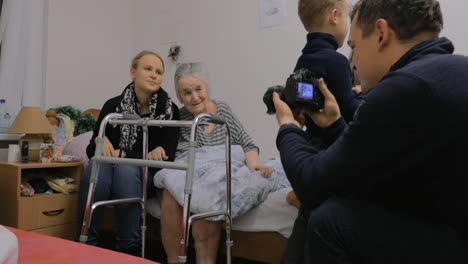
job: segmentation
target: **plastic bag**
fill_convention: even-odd
[[[22,179],[21,182],[20,186],[21,196],[25,196],[30,197],[34,195],[35,194],[35,190],[34,189],[29,183],[26,179]]]

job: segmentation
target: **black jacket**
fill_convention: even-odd
[[[445,38],[437,38],[419,44],[410,50],[396,62],[382,80],[370,90],[349,126],[341,118],[326,130],[324,141],[328,143],[328,148],[320,153],[307,143],[305,132],[293,125],[285,125],[280,128],[277,138],[277,144],[285,171],[299,199],[306,205],[312,208],[317,206],[325,200],[337,195],[349,195],[431,222],[451,226],[463,236],[468,239],[468,92],[468,57],[452,55],[454,48],[451,42]]]
[[[148,150],[151,151],[159,146],[163,147],[167,155],[171,161],[175,159],[175,153],[179,137],[179,127],[157,127],[153,126],[149,127],[148,136],[149,139],[148,144]],[[86,150],[87,154],[90,159],[94,156],[96,146],[95,139],[99,132],[100,125],[104,117],[110,113],[120,112],[120,103],[122,99],[122,94],[107,101],[102,108],[94,129],[93,131],[93,135]],[[121,133],[120,126],[113,127],[108,125],[106,128],[105,135],[113,145],[114,149],[119,149],[120,135]],[[143,133],[141,128],[138,129],[137,141],[132,150],[124,150],[126,153],[128,158],[142,158],[142,143]],[[158,106],[156,110],[157,114],[163,114],[166,97],[162,96],[158,96]],[[172,109],[173,113],[172,120],[179,120],[179,108],[173,103]],[[149,114],[143,115],[140,117],[149,117]],[[158,92],[163,91],[161,87]]]

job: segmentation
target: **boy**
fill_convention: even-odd
[[[352,73],[347,57],[335,51],[342,46],[348,32],[348,0],[299,0],[298,5],[298,14],[307,32],[307,42],[296,64],[294,71],[305,68],[322,77],[335,97],[340,107],[341,114],[347,122],[351,121],[354,113],[359,104],[360,100],[352,91]],[[309,209],[301,207],[297,218],[282,261],[284,263],[302,263],[303,249],[307,221],[307,217]],[[321,139],[324,133],[322,129],[315,125],[308,115],[304,115],[305,126],[313,146],[320,149],[324,147]],[[287,202],[293,206],[300,207],[300,203],[293,191],[287,195]]]
[[[347,57],[335,51],[342,46],[348,32],[348,0],[299,0],[298,7],[298,14],[307,32],[307,42],[299,58],[295,67],[295,71],[301,68],[306,68],[322,77],[339,104],[342,115],[347,122],[351,121],[354,113],[360,101],[352,91],[352,73]],[[315,147],[322,148],[320,140],[322,136],[322,129],[318,128],[306,115],[306,125],[308,133],[313,141]]]

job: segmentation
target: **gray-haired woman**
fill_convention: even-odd
[[[268,177],[272,172],[272,168],[261,163],[258,156],[259,149],[244,129],[238,119],[227,104],[218,100],[213,100],[208,96],[207,74],[201,63],[183,63],[178,66],[175,75],[175,86],[177,97],[184,106],[180,110],[180,120],[193,120],[195,116],[201,113],[215,113],[225,118],[231,130],[231,144],[240,145],[245,153],[245,161],[248,168],[252,171],[259,170],[263,177]],[[168,264],[177,262],[182,234],[182,208],[169,191],[163,190],[161,197],[161,224],[163,245],[166,251]],[[196,263],[215,263],[222,225],[216,222],[204,220],[194,222],[192,234],[195,241]],[[197,136],[199,146],[215,146],[224,144],[224,128],[210,123],[207,127],[200,127]],[[177,156],[188,150],[188,145],[190,134],[190,128],[182,128],[176,154]]]

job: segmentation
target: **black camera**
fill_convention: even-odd
[[[318,82],[319,76],[304,68],[301,68],[289,76],[286,82],[286,86],[275,86],[268,88],[264,95],[263,100],[267,107],[267,114],[274,114],[276,111],[272,99],[273,92],[278,92],[282,100],[285,101],[292,110],[305,107],[312,111],[317,111],[324,108],[324,97],[318,87]]]

